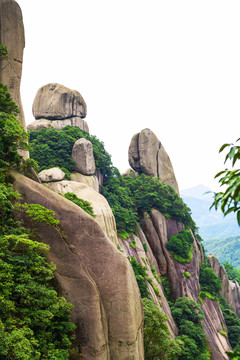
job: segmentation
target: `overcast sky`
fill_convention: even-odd
[[[204,184],[213,190],[217,189],[217,181],[213,179],[215,174],[223,168],[223,157],[217,152],[224,142],[234,142],[240,135],[240,0],[203,0],[199,1],[191,0],[64,0],[17,0],[22,10],[25,28],[26,47],[24,53],[23,74],[21,91],[27,125],[34,120],[31,109],[36,92],[42,86],[51,82],[62,84],[81,93],[88,106],[87,122],[91,133],[104,142],[106,149],[112,156],[113,163],[123,173],[128,167],[128,146],[133,135],[145,128],[150,128],[157,136],[170,156],[180,189],[184,189],[200,184]]]

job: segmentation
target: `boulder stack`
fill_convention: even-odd
[[[58,130],[62,129],[66,126],[76,126],[89,133],[89,129],[87,123],[83,120],[86,116],[87,108],[85,101],[79,92],[75,90],[72,90],[62,85],[54,83],[49,84],[45,85],[38,90],[33,103],[33,114],[36,120],[28,126],[28,130],[39,130],[42,128],[46,128],[53,127]]]
[[[179,190],[177,182],[172,165],[170,159],[163,146],[159,140],[153,132],[149,129],[144,129],[139,133],[135,134],[132,138],[129,148],[129,163],[132,168],[139,173],[143,173],[155,177],[159,177],[162,182],[173,187],[175,191],[179,194]]]

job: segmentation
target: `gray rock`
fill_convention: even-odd
[[[20,108],[20,113],[18,118],[22,126],[26,128],[20,93],[20,86],[22,71],[23,51],[25,44],[24,28],[21,9],[15,0],[0,0],[0,44],[5,45],[8,50],[8,58],[2,58],[0,61],[0,82],[6,85],[13,99]]]
[[[67,119],[73,117],[85,118],[87,109],[86,104],[83,98],[79,92],[75,90],[72,90],[62,85],[54,83],[50,83],[40,88],[37,93],[34,100],[33,105],[33,114],[36,119],[61,120]]]
[[[55,167],[46,170],[42,170],[38,175],[41,181],[43,182],[47,182],[60,181],[64,179],[65,175],[65,173],[59,168]]]
[[[163,146],[159,140],[153,132],[149,129],[145,129],[140,132],[134,135],[131,140],[128,153],[129,161],[130,166],[137,172],[146,174],[155,177],[159,177],[162,182],[173,187],[175,191],[179,194],[179,190],[172,165],[170,159]]]
[[[94,174],[96,169],[95,166],[95,162],[94,158],[93,151],[92,143],[84,138],[79,138],[75,143],[72,150],[72,158],[76,161],[76,165],[75,170],[80,173],[84,175],[92,175]]]
[[[67,126],[74,126],[78,127],[82,130],[89,133],[89,128],[86,122],[86,121],[81,118],[77,117],[73,117],[68,119],[62,120],[55,120],[41,119],[34,121],[30,124],[27,127],[28,130],[39,130],[43,128],[47,128],[52,127],[56,129],[56,130],[60,130]]]

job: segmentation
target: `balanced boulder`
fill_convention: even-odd
[[[59,168],[55,167],[46,170],[42,170],[38,175],[40,179],[42,182],[46,182],[59,181],[64,179],[65,175],[65,173]]]
[[[92,143],[84,138],[79,138],[75,143],[72,150],[72,157],[76,162],[75,170],[80,173],[84,175],[92,175],[94,174],[96,169],[95,166],[95,162],[94,158],[93,151]]]
[[[155,177],[159,177],[162,182],[173,187],[175,191],[179,194],[179,190],[172,165],[169,157],[161,143],[154,133],[149,129],[145,129],[140,132],[134,135],[131,140],[128,153],[129,159],[129,163],[132,168],[139,173],[143,173]]]
[[[29,125],[27,129],[36,130],[43,128],[53,127],[58,130],[59,130],[66,126],[76,126],[89,133],[89,129],[87,123],[83,119],[86,117],[87,109],[86,103],[81,95],[78,91],[70,89],[62,85],[55,83],[50,83],[40,88],[35,97],[33,104],[33,114],[36,120]]]

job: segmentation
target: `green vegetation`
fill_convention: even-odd
[[[176,340],[170,338],[168,328],[165,322],[167,321],[167,316],[160,311],[158,307],[154,304],[152,300],[144,298],[143,300],[144,318],[144,351],[146,360],[165,360],[177,360],[182,351],[183,345],[182,341]]]
[[[190,273],[186,271],[187,272],[182,273],[182,277],[185,277],[190,278],[191,276],[191,274]]]
[[[191,262],[192,256],[192,245],[194,240],[192,235],[190,231],[188,230],[181,230],[177,235],[170,237],[166,245],[166,247],[170,252],[173,256],[175,260],[181,263],[187,263]]]
[[[204,314],[199,305],[195,301],[191,300],[186,297],[181,297],[176,300],[175,304],[171,308],[173,317],[177,324],[179,329],[179,337],[176,339],[180,339],[183,342],[185,346],[182,353],[179,357],[179,360],[210,360],[210,356],[207,343],[206,336],[204,332],[200,321],[204,318]]]
[[[240,270],[234,268],[234,266],[227,261],[223,263],[223,265],[225,269],[229,279],[235,282],[238,282],[240,285]]]
[[[144,174],[138,175],[133,174],[123,177],[118,173],[113,176],[108,177],[102,189],[102,193],[108,201],[112,209],[116,219],[117,227],[118,231],[125,229],[128,233],[135,232],[138,219],[147,211],[150,215],[152,207],[157,209],[166,216],[183,223],[188,228],[196,230],[196,226],[191,217],[190,210],[171,187],[158,181],[160,180]]]
[[[130,242],[129,245],[134,249],[136,249],[136,241],[134,240]]]
[[[147,253],[148,249],[147,248],[147,244],[145,243],[143,243],[143,248],[146,253]]]
[[[186,228],[190,228],[196,231],[196,226],[191,217],[190,209],[188,208],[171,187],[159,182],[159,180],[143,174],[137,177],[134,173],[126,177],[122,177],[117,169],[112,166],[111,157],[106,151],[103,144],[94,136],[92,136],[76,127],[67,126],[61,130],[56,130],[52,128],[46,129],[42,129],[38,131],[34,130],[29,131],[30,138],[29,143],[32,148],[30,153],[31,157],[39,163],[40,170],[56,166],[62,168],[65,173],[73,171],[76,163],[71,158],[72,147],[76,140],[83,137],[92,142],[96,167],[103,174],[104,182],[101,191],[108,201],[111,207],[116,220],[117,228],[119,235],[126,239],[131,233],[135,233],[139,216],[142,216],[144,211],[150,213],[152,208],[156,208],[164,214],[184,224]]]
[[[50,168],[55,166],[66,169],[70,172],[74,171],[75,167],[75,161],[71,158],[72,148],[75,142],[80,138],[84,138],[92,142],[96,167],[105,177],[109,176],[111,172],[112,164],[110,155],[106,151],[103,143],[98,140],[96,136],[90,135],[77,127],[67,126],[61,130],[57,130],[53,128],[37,130],[29,130],[29,143],[32,149],[30,152],[30,156],[38,162],[41,170]]]
[[[199,282],[201,287],[201,291],[200,296],[203,299],[210,294],[210,298],[213,300],[218,298],[219,296],[219,292],[221,291],[222,287],[221,279],[216,275],[214,271],[207,262],[205,262],[201,264],[200,269],[200,275]]]
[[[156,282],[161,283],[160,279],[155,268],[151,263],[150,266],[150,267],[154,276],[154,278],[158,281]]]
[[[68,348],[71,344],[69,334],[75,327],[70,321],[70,313],[71,305],[66,302],[64,298],[59,298],[52,285],[52,281],[55,268],[52,264],[48,264],[45,257],[45,252],[49,249],[46,245],[30,240],[27,234],[15,235],[8,235],[0,236],[0,307],[0,336],[1,340],[0,351],[0,357],[2,360],[13,359],[30,359],[68,359]]]
[[[47,246],[32,239],[35,235],[19,221],[15,220],[15,212],[23,211],[31,222],[42,222],[47,226],[58,226],[58,220],[56,220],[53,212],[37,204],[29,204],[17,205],[16,201],[20,199],[20,195],[15,191],[10,183],[9,169],[23,170],[22,157],[17,153],[18,148],[28,149],[27,140],[27,135],[15,116],[18,110],[5,86],[0,84],[0,201],[0,359],[5,360],[38,360],[56,359],[67,360],[69,356],[68,350],[71,343],[70,335],[75,327],[70,320],[70,310],[72,305],[66,302],[64,298],[58,296],[53,285],[54,272],[55,268],[53,264],[49,264],[46,259]],[[0,45],[0,55],[4,49]]]
[[[214,193],[214,201],[212,205],[216,210],[220,206],[221,210],[225,216],[232,212],[236,213],[237,217],[237,221],[240,226],[240,169],[234,169],[232,170],[226,169],[216,174],[215,178],[219,178],[219,182],[220,186],[228,186],[224,192]],[[229,159],[233,168],[237,161],[240,160],[240,147],[237,143],[240,139],[236,139],[236,144],[223,144],[219,151],[221,153],[224,149],[229,148],[229,150],[225,158],[225,163]]]
[[[137,262],[135,257],[133,256],[131,261],[130,259],[130,263],[133,269],[137,282],[140,292],[142,298],[147,298],[149,297],[149,293],[146,282],[148,277],[146,272],[147,268],[146,266],[142,266],[141,264]]]
[[[237,349],[240,350],[240,320],[236,313],[231,310],[225,299],[221,296],[220,295],[219,300],[220,305],[224,318],[225,322],[227,326],[228,338],[231,345],[233,349]]]
[[[87,201],[77,197],[74,193],[68,192],[64,194],[64,197],[69,200],[76,204],[76,205],[80,207],[91,216],[94,217],[95,217],[93,209],[91,203]]]

